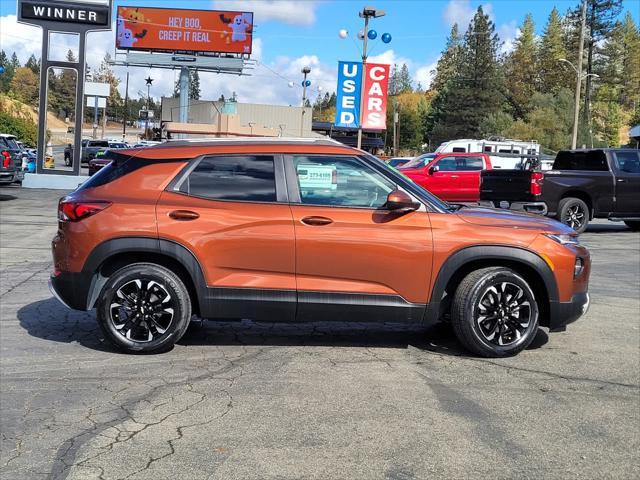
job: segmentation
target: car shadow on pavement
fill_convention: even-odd
[[[439,323],[426,328],[417,324],[341,322],[285,323],[266,323],[247,320],[231,321],[192,321],[187,331],[178,344],[184,346],[194,345],[205,346],[316,346],[390,348],[405,349],[409,347],[451,356],[471,356],[460,346],[449,324]],[[20,324],[31,336],[54,342],[79,344],[90,349],[115,353],[119,352],[107,342],[96,322],[95,313],[69,310],[52,297],[26,305],[19,309],[17,316]],[[539,328],[537,334],[529,349],[539,348],[548,342],[548,334]]]

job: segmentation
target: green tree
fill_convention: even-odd
[[[636,25],[630,12],[627,12],[622,23],[623,50],[622,71],[622,95],[621,100],[624,105],[630,108],[640,104],[640,33],[639,29]]]
[[[39,75],[40,73],[40,69],[41,65],[40,60],[36,58],[34,54],[32,54],[29,58],[25,64],[25,67],[29,68],[34,74]]]
[[[431,72],[434,76],[430,88],[437,91],[443,90],[447,82],[454,77],[455,73],[458,69],[460,56],[462,47],[462,39],[460,35],[457,23],[453,25],[447,41],[446,46],[439,59],[436,68]]]
[[[197,70],[193,70],[195,71],[190,71],[190,81],[189,98],[195,100],[199,100],[201,95],[200,84],[199,74]]]
[[[399,92],[399,73],[397,64],[393,64],[391,68],[390,77],[389,75],[388,94],[391,95],[397,95]]]
[[[0,50],[0,66],[4,68],[4,73],[0,75],[0,93],[6,93],[9,91],[13,74],[10,64],[9,59],[6,54],[4,50]]]
[[[535,28],[532,15],[528,14],[525,18],[524,22],[520,29],[520,35],[516,41],[515,47],[505,61],[505,74],[507,93],[507,97],[516,118],[523,118],[530,110],[530,105],[531,99],[536,90],[538,70],[537,65],[537,48],[535,38]]]
[[[38,96],[38,77],[29,67],[19,67],[15,72],[11,84],[11,90],[15,95],[17,99],[24,103],[36,107],[39,94]]]
[[[465,34],[458,68],[442,93],[444,97],[439,108],[440,116],[435,123],[431,136],[436,142],[456,138],[476,138],[482,135],[482,124],[487,116],[502,110],[504,102],[504,82],[498,58],[499,39],[495,31],[495,25],[479,6]]]
[[[398,77],[397,93],[402,93],[413,92],[413,84],[408,67],[406,64],[402,64]]]
[[[111,55],[107,52],[98,69],[93,75],[93,81],[104,83],[108,83],[110,86],[110,94],[107,100],[107,106],[106,111],[107,117],[114,118],[118,116],[123,110],[123,100],[118,89],[121,81],[114,73],[111,65],[112,59]]]
[[[539,52],[539,61],[538,63],[540,75],[539,91],[544,92],[556,92],[562,88],[568,88],[573,82],[574,75],[568,73],[567,66],[561,63],[559,59],[566,59],[567,55],[560,17],[556,8],[554,7],[550,15],[541,40]]]
[[[596,47],[600,42],[607,38],[614,24],[622,9],[622,0],[586,0],[587,4],[586,19],[586,54],[587,58],[586,71],[587,77],[586,77],[584,101],[584,114],[588,124],[590,121],[590,109],[592,97],[592,92],[593,74]],[[577,16],[581,15],[581,6],[579,5],[572,15]]]

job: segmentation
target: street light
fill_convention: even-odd
[[[303,136],[304,120],[306,101],[306,95],[307,87],[311,86],[311,81],[307,79],[307,75],[311,72],[311,68],[309,66],[305,66],[300,70],[304,77],[301,83],[303,88],[301,117],[300,134],[301,138]]]
[[[360,98],[358,126],[357,147],[359,150],[362,145],[362,116],[364,96],[364,83],[365,85],[364,73],[366,69],[367,51],[367,44],[368,40],[373,40],[377,38],[377,32],[374,30],[369,31],[368,26],[370,18],[378,18],[386,15],[385,11],[367,5],[359,14],[359,18],[364,18],[364,27],[357,35],[359,39],[363,41],[362,58],[362,64],[363,76],[360,88]],[[381,36],[381,40],[386,44],[391,41],[391,34],[385,33]],[[339,32],[339,38],[344,39],[348,38],[348,31],[342,28]]]

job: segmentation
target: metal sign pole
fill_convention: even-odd
[[[179,119],[180,123],[188,123],[189,94],[189,68],[184,66],[180,70],[179,87],[180,85],[179,100]]]

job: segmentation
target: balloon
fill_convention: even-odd
[[[342,40],[343,39],[347,38],[348,34],[348,31],[346,29],[342,29],[340,30],[339,31],[339,36]]]
[[[308,87],[311,85],[311,81],[310,80],[306,80],[304,81],[303,82],[303,86]]]
[[[391,42],[392,38],[392,37],[389,33],[385,33],[381,36],[382,41],[386,44]]]
[[[375,40],[377,37],[377,32],[374,30],[369,30],[367,34],[368,38],[371,40]]]
[[[362,30],[360,30],[357,35],[358,37],[358,39],[363,40],[364,38],[364,31]]]
[[[293,81],[289,81],[288,84],[289,87],[292,88],[293,88],[295,84],[294,83]]]

